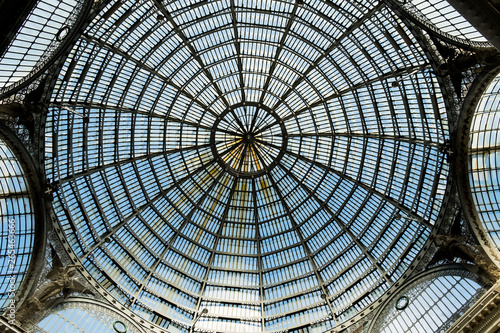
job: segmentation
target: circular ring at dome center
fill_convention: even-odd
[[[286,149],[287,141],[287,132],[282,120],[276,113],[266,107],[255,104],[241,104],[232,107],[219,115],[212,128],[210,141],[212,152],[220,166],[229,173],[236,177],[247,178],[257,177],[267,173],[280,161]]]

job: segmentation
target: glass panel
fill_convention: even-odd
[[[433,278],[423,282],[418,282],[409,289],[407,293],[396,300],[395,304],[391,304],[392,308],[387,315],[380,328],[380,332],[385,333],[414,332],[414,333],[425,332],[443,332],[452,325],[457,318],[457,314],[464,313],[483,292],[483,290],[480,285],[471,279],[460,276],[445,275]]]
[[[0,59],[0,88],[10,86],[28,75],[37,66],[41,65],[65,38],[69,33],[72,26],[82,5],[83,0],[67,0],[63,1],[53,0],[39,0],[36,4],[7,49]]]
[[[436,221],[445,193],[448,167],[438,147],[449,138],[444,101],[427,57],[407,27],[385,4],[374,1],[269,1],[221,0],[203,1],[109,2],[88,27],[68,56],[53,91],[46,129],[46,171],[58,188],[53,206],[69,244],[90,272],[120,302],[147,320],[162,323],[175,320],[184,325],[235,332],[291,330],[319,321],[323,327],[331,327],[348,320],[379,298],[413,264]]]
[[[477,107],[471,127],[469,154],[469,179],[474,200],[476,204],[476,209],[482,222],[484,227],[488,232],[495,245],[500,248],[500,160],[500,74],[491,83],[481,98]]]
[[[6,142],[0,139],[0,204],[1,234],[0,239],[1,243],[0,250],[0,311],[4,312],[11,304],[16,305],[13,301],[27,271],[31,260],[33,248],[35,228],[35,221],[31,198],[27,179],[18,158]]]

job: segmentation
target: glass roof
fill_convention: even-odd
[[[15,297],[28,270],[31,260],[34,242],[35,220],[27,179],[17,156],[4,140],[0,138],[0,217],[1,221],[0,238],[0,309],[3,313],[11,304],[11,300]]]
[[[399,0],[405,9],[427,24],[434,26],[439,31],[445,34],[456,38],[467,44],[470,43],[483,43],[483,46],[488,45],[487,39],[460,14],[453,6],[449,4],[447,0],[414,0],[404,1]]]
[[[445,332],[452,324],[455,321],[457,314],[462,314],[482,295],[484,291],[478,283],[469,278],[458,275],[446,275],[426,279],[413,284],[409,290],[391,304],[392,307],[387,314],[377,331],[384,333],[392,333],[409,332],[413,333],[428,332]]]
[[[41,66],[42,64],[50,54],[66,36],[81,6],[82,0],[67,0],[63,1],[43,0],[39,0],[11,43],[5,52],[0,58],[0,91],[5,91],[11,86],[22,79],[27,77],[37,66]]]
[[[196,329],[231,332],[282,331],[312,324],[323,330],[347,321],[377,299],[404,275],[421,251],[437,219],[445,191],[448,167],[439,148],[449,136],[443,97],[427,56],[406,25],[381,1],[258,1],[236,0],[202,1],[152,1],[109,1],[82,34],[66,60],[52,94],[46,129],[46,172],[57,188],[52,205],[70,246],[93,277],[121,303],[145,319],[164,327],[172,323],[184,330],[196,323]]]
[[[498,75],[490,84],[481,98],[475,112],[471,127],[471,131],[469,147],[469,179],[475,205],[477,211],[485,229],[487,231],[496,247],[500,249],[500,183],[499,179],[500,167],[500,135],[499,131],[500,125],[500,75]]]

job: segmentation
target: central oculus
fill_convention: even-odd
[[[210,140],[212,152],[216,160],[224,170],[236,177],[247,178],[254,178],[267,173],[277,165],[286,151],[287,141],[287,131],[281,118],[274,112],[268,108],[254,103],[247,103],[232,106],[218,116],[212,127]]]
[[[255,140],[255,135],[252,133],[246,133],[245,135],[244,133],[243,140],[244,144],[250,145],[248,144],[253,144]]]

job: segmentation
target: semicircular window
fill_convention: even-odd
[[[427,332],[445,332],[461,314],[462,314],[477,300],[484,290],[479,284],[469,278],[457,275],[446,275],[432,278],[412,284],[406,293],[391,304],[391,308],[379,327],[375,327],[377,332],[386,333],[391,333],[410,332],[414,333]]]
[[[53,205],[67,241],[88,271],[125,306],[153,323],[176,322],[187,327],[230,332],[281,331],[314,323],[325,330],[351,318],[386,292],[413,265],[436,223],[445,192],[448,167],[439,148],[448,138],[447,119],[441,91],[424,51],[407,28],[383,1],[231,1],[130,1],[110,2],[86,29],[70,53],[52,95],[45,136],[47,172],[56,188]]]
[[[14,153],[4,141],[0,138],[0,214],[1,224],[0,269],[0,309],[2,313],[10,304],[10,301],[14,298],[22,282],[31,261],[34,239],[35,221],[28,183],[23,169],[20,164],[18,159]]]
[[[489,234],[496,247],[500,249],[500,128],[500,74],[491,83],[481,98],[475,112],[471,127],[469,151],[469,178],[471,190],[477,211],[485,229]]]
[[[136,327],[127,319],[123,316],[105,307],[83,301],[71,301],[57,307],[48,315],[44,318],[32,329],[27,332],[40,333],[80,332],[83,333],[143,333],[147,330],[141,330]]]

